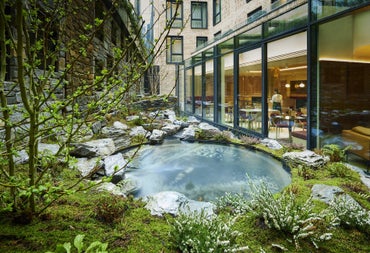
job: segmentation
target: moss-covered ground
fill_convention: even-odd
[[[171,216],[159,217],[152,216],[149,211],[145,209],[142,201],[131,198],[114,197],[93,189],[83,192],[79,192],[64,197],[58,200],[39,217],[32,220],[31,224],[15,224],[12,213],[0,213],[0,252],[33,252],[41,252],[54,251],[57,244],[72,242],[77,234],[85,234],[84,244],[88,245],[95,241],[108,243],[108,252],[130,252],[134,253],[143,252],[179,252],[169,236]],[[234,228],[243,233],[238,239],[239,244],[249,246],[250,250],[244,252],[261,252],[261,248],[266,252],[282,252],[272,244],[283,245],[290,252],[349,253],[347,252],[366,253],[370,252],[370,235],[352,228],[337,227],[332,229],[333,238],[318,245],[318,250],[310,241],[303,241],[298,249],[291,241],[291,236],[268,228],[262,221],[250,216],[243,215],[238,218]],[[296,194],[298,201],[305,201],[310,195],[312,185],[319,183],[339,186],[358,201],[365,208],[370,209],[370,202],[369,191],[361,182],[357,173],[350,171],[338,175],[334,172],[324,168],[308,171],[301,168],[292,168],[292,182],[287,188]],[[325,203],[315,202],[317,210],[326,208]],[[63,174],[66,180],[71,176],[68,172]],[[279,157],[282,154],[274,154]]]

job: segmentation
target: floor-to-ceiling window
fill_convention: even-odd
[[[202,114],[202,65],[198,65],[194,67],[194,97],[195,115],[200,116],[201,118]]]
[[[220,57],[220,82],[218,86],[219,90],[219,95],[217,103],[218,105],[218,122],[222,124],[233,126],[233,104],[234,99],[233,98],[234,87],[233,58],[234,53],[229,53]]]
[[[307,109],[307,77],[307,33],[303,32],[271,42],[267,44],[268,71],[267,74],[267,86],[269,121],[269,137],[299,142],[304,145],[307,137],[306,131]],[[292,131],[297,132],[292,136]],[[292,138],[295,134],[297,138]]]
[[[204,118],[208,119],[209,120],[213,120],[214,118],[214,67],[214,63],[213,59],[211,59],[205,62],[205,85],[204,92],[205,92],[203,104],[203,112]]]
[[[368,160],[370,159],[370,144],[368,134],[370,130],[370,36],[368,29],[370,22],[370,8],[368,7],[344,17],[319,25],[318,44],[318,70],[319,76],[318,83],[319,113],[317,116],[317,140],[318,146],[334,143],[345,146],[350,145],[353,152],[359,156]]]
[[[238,90],[238,121],[239,127],[246,128],[253,131],[261,133],[262,125],[262,51],[260,47],[256,49],[250,50],[239,54],[239,67]]]
[[[185,89],[184,93],[185,101],[185,112],[192,113],[193,113],[193,100],[194,102],[193,93],[193,81],[192,83],[193,77],[193,69],[191,68],[187,68],[185,71]]]

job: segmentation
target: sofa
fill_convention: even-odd
[[[351,129],[347,130],[342,130],[342,136],[344,141],[347,142],[350,147],[350,152],[351,152],[367,160],[368,162],[370,159],[370,128],[361,126],[356,126]]]

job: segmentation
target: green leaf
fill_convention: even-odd
[[[86,235],[80,234],[76,236],[74,240],[74,246],[77,248],[78,252],[79,253],[81,253],[83,249],[83,240],[85,236]]]

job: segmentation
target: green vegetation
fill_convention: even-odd
[[[84,251],[93,244],[98,247],[107,245],[107,252],[207,252],[207,247],[213,247],[216,252],[281,252],[326,252],[330,253],[353,252],[369,252],[370,226],[369,213],[370,205],[369,190],[360,182],[358,174],[350,171],[343,178],[342,173],[344,163],[332,162],[316,170],[305,167],[292,168],[292,183],[279,194],[273,196],[263,184],[258,186],[246,183],[251,190],[251,200],[247,200],[241,196],[228,194],[216,201],[217,216],[209,218],[203,213],[174,217],[167,215],[160,217],[153,216],[145,208],[145,203],[130,197],[121,197],[91,189],[64,196],[56,201],[40,216],[27,225],[22,224],[23,218],[3,209],[0,220],[0,252],[42,252],[62,250],[84,234]],[[310,198],[312,184],[322,183],[341,187],[363,207],[355,206],[340,198],[328,205]],[[75,172],[68,169],[61,170],[56,175],[59,180],[66,182],[77,176]],[[71,252],[75,252],[71,245]],[[102,247],[100,252],[105,252]]]

